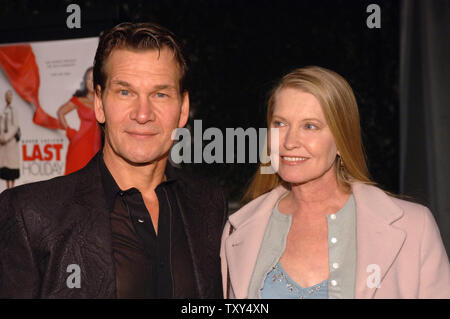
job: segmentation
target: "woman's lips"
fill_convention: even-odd
[[[305,163],[309,158],[308,157],[290,156],[280,156],[281,162],[286,165],[297,165]]]

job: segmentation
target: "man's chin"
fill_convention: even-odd
[[[163,161],[167,161],[168,156],[167,154],[163,155],[159,155],[139,154],[134,154],[124,157],[123,157],[130,165],[137,166],[144,166],[157,163]]]

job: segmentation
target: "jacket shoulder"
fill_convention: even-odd
[[[186,170],[186,169],[171,166],[167,168],[170,174],[169,178],[175,178],[177,181],[177,183],[184,193],[188,194],[195,197],[201,197],[205,200],[209,200],[207,199],[210,198],[224,197],[224,192],[221,186],[217,182],[210,178],[205,177]]]
[[[72,176],[62,176],[43,181],[35,182],[18,186],[4,191],[0,196],[8,197],[12,201],[14,205],[18,205],[21,207],[46,205],[47,208],[52,205],[61,202],[71,194],[74,186],[75,186],[76,176]]]
[[[222,190],[218,183],[212,179],[195,173],[187,170],[183,168],[179,168],[171,166],[168,169],[170,173],[170,177],[174,177],[181,183],[186,186],[193,187],[195,189],[199,188],[201,190],[207,190],[211,187],[211,190]]]
[[[391,196],[389,196],[392,201],[406,212],[410,214],[423,214],[424,211],[430,210],[425,206],[421,204],[410,201],[403,199],[398,198]]]
[[[55,177],[48,180],[40,181],[17,186],[4,192],[8,192],[8,197],[14,201],[14,205],[18,205],[20,207],[45,208],[45,209],[58,207],[64,203],[70,202],[70,200],[74,198],[74,194],[77,189],[89,189],[91,188],[97,174],[97,156],[92,159],[85,167],[75,172],[68,175]]]
[[[278,199],[285,193],[289,191],[281,185],[279,186],[268,192],[259,196],[245,205],[230,216],[229,220],[233,226],[236,228],[251,219],[271,212]]]

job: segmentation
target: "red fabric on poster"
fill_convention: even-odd
[[[0,49],[0,64],[14,89],[24,100],[34,105],[36,108],[33,120],[34,123],[41,126],[52,129],[63,129],[63,128],[57,119],[47,114],[40,105],[39,100],[39,90],[40,82],[39,71],[34,54],[30,45],[28,44],[22,44],[24,45],[1,46]]]
[[[100,128],[97,122],[93,108],[84,105],[75,95],[70,101],[77,106],[77,112],[81,123],[78,131],[68,127],[66,131],[66,135],[70,142],[66,157],[66,166],[65,175],[72,173],[84,167],[101,148],[101,133]]]

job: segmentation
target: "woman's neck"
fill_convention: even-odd
[[[291,185],[291,191],[284,200],[284,206],[292,214],[305,216],[312,215],[314,216],[334,213],[346,203],[350,194],[346,192],[338,185],[333,167],[329,171],[319,178],[305,183]]]
[[[89,101],[93,102],[94,98],[94,92],[91,92],[89,91],[86,96],[86,97]]]

